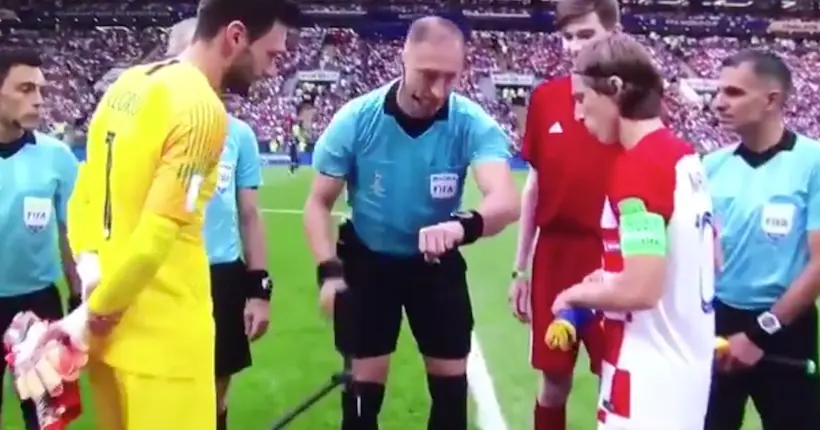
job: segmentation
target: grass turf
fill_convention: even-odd
[[[269,334],[253,346],[255,366],[235,378],[229,402],[229,426],[237,430],[261,430],[270,428],[272,422],[325,382],[342,364],[332,348],[331,326],[317,311],[317,291],[314,281],[314,266],[302,232],[300,212],[309,186],[311,174],[307,168],[290,177],[284,168],[270,168],[265,170],[266,184],[261,190],[260,200],[266,222],[271,273],[275,276],[276,286]],[[469,247],[466,251],[477,332],[509,430],[531,429],[531,412],[537,380],[528,363],[528,331],[510,316],[506,302],[506,293],[516,237],[514,226],[502,234]],[[382,428],[389,430],[420,430],[425,429],[428,403],[422,365],[409,331],[405,328],[397,354],[393,357],[387,397],[381,417]],[[586,358],[581,357],[569,410],[569,430],[595,430],[595,403],[597,382],[587,371]],[[298,418],[289,428],[293,430],[338,430],[338,395],[334,393]],[[13,393],[6,377],[4,430],[23,430]],[[70,430],[94,430],[90,413],[86,413]],[[472,206],[480,199],[477,190],[471,186],[465,195],[465,206]],[[759,429],[759,421],[752,411],[743,430]],[[519,183],[523,183],[524,175],[518,174]],[[202,413],[198,411],[180,411],[180,413]],[[84,403],[91,407],[90,398]]]

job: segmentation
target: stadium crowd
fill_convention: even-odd
[[[251,124],[261,142],[266,142],[262,150],[275,150],[293,138],[295,123],[303,124],[304,141],[312,141],[344,102],[400,75],[400,44],[398,40],[362,38],[352,29],[332,28],[304,28],[297,34],[300,41],[288,55],[280,60],[280,74],[255,86],[250,97],[229,104],[234,113]],[[711,79],[716,77],[719,62],[731,53],[748,46],[764,46],[784,56],[796,76],[796,96],[789,107],[791,126],[810,136],[820,136],[818,121],[820,107],[814,102],[820,95],[820,78],[812,69],[820,60],[818,42],[775,39],[696,38],[651,34],[640,38],[651,48],[668,81],[667,111],[674,128],[707,151],[730,142],[732,138],[719,130],[709,108],[709,95],[702,95],[697,103],[677,89],[681,79]],[[40,47],[47,61],[47,76],[53,86],[47,105],[47,127],[62,136],[65,129],[81,131],[109,72],[137,62],[154,60],[162,56],[168,30],[156,27],[137,30],[123,27],[99,27],[92,31],[69,29],[40,31],[14,30],[4,36],[0,45],[24,46],[28,44]],[[489,78],[492,73],[530,74],[541,80],[566,73],[567,67],[559,36],[547,33],[474,31],[470,36],[468,69],[458,89],[488,109],[517,142],[524,122],[524,109],[515,109],[527,102],[526,88],[517,88],[493,92]],[[338,79],[331,82],[300,82],[296,72],[323,70],[338,72]],[[82,4],[78,8],[88,8],[94,5]]]

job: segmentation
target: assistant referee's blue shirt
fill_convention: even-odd
[[[764,153],[755,154],[742,145],[724,148],[706,156],[704,160],[720,233],[720,242],[723,248],[724,264],[716,279],[716,297],[727,305],[740,309],[768,309],[784,293],[805,268],[809,260],[808,233],[820,229],[820,142],[787,131],[777,145]]]
[[[204,236],[210,264],[235,262],[242,254],[242,245],[239,226],[238,191],[244,189],[255,189],[262,185],[261,164],[256,135],[248,124],[232,116],[230,116],[227,136],[218,167],[218,179],[215,193],[206,209],[204,224]]]
[[[410,136],[397,122],[398,108],[396,103],[397,81],[391,83],[348,102],[338,111],[315,145],[312,166],[323,175],[346,179],[352,223],[357,234],[368,248],[375,252],[403,256],[418,254],[418,234],[421,228],[449,220],[451,213],[459,210],[468,166],[478,163],[509,160],[508,137],[497,123],[479,105],[456,93],[450,95],[446,104],[438,113],[432,126],[417,137]]]
[[[15,142],[0,144],[0,193],[0,236],[5,245],[0,258],[0,297],[12,297],[39,291],[62,278],[62,270],[58,238],[58,225],[65,225],[67,213],[67,203],[73,189],[78,169],[78,161],[67,145],[47,135],[38,133],[25,133],[23,137]]]

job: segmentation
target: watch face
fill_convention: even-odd
[[[775,316],[771,314],[763,314],[758,317],[758,322],[761,328],[765,331],[771,334],[778,330],[780,326],[779,322]]]

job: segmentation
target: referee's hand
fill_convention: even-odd
[[[346,290],[347,286],[343,279],[338,278],[334,279],[327,279],[322,285],[320,289],[319,304],[320,308],[325,315],[329,317],[333,317],[335,300],[337,294]]]
[[[455,248],[461,243],[464,238],[464,227],[458,221],[449,221],[422,228],[419,233],[419,251],[426,256],[434,257],[438,257]]]

